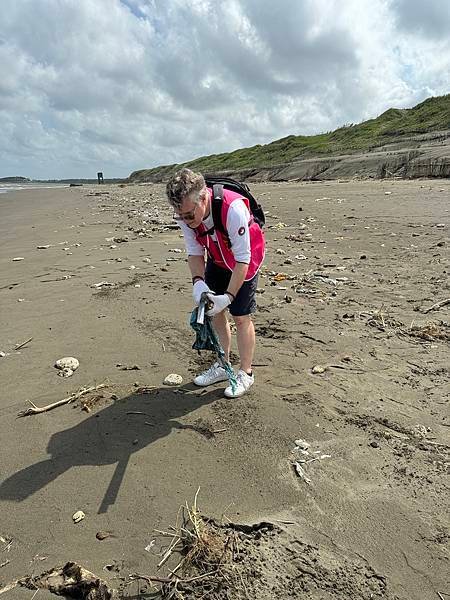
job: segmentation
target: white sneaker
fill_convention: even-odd
[[[225,389],[224,394],[227,398],[236,398],[241,396],[245,394],[254,383],[254,375],[248,375],[244,370],[239,370],[236,376],[237,384],[235,388],[234,393],[231,385]]]
[[[210,368],[205,371],[194,378],[193,382],[195,385],[204,387],[219,382],[223,381],[228,380],[227,374],[224,368],[216,361]]]

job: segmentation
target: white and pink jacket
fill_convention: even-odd
[[[264,233],[260,227],[253,219],[251,213],[248,199],[232,191],[224,189],[223,191],[222,212],[221,216],[223,225],[227,223],[227,217],[230,206],[234,201],[239,199],[244,202],[250,214],[250,219],[248,223],[250,239],[250,245],[251,255],[248,269],[245,281],[251,280],[257,273],[264,259],[265,251],[265,244]],[[206,248],[208,254],[215,264],[220,267],[232,271],[236,265],[236,261],[228,237],[219,230],[215,229],[216,242],[206,233],[207,229],[203,223],[195,230],[196,241],[201,245]],[[212,198],[212,191],[209,188],[210,194]]]

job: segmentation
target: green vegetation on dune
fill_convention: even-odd
[[[163,180],[176,170],[184,166],[203,172],[264,168],[294,162],[305,158],[320,157],[374,150],[388,144],[416,135],[450,129],[450,94],[442,96],[430,98],[410,109],[389,109],[376,118],[357,124],[349,124],[331,132],[310,136],[288,136],[265,145],[258,145],[248,148],[239,149],[232,152],[201,157],[183,164],[162,166],[151,169],[137,171],[130,176],[130,180],[145,181],[157,176]]]

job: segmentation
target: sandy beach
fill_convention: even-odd
[[[259,184],[252,187],[266,211],[267,258],[259,280],[255,385],[249,394],[236,401],[223,398],[223,384],[199,391],[190,381],[212,356],[192,350],[194,334],[188,325],[192,304],[190,279],[183,242],[166,203],[163,185],[86,186],[56,190],[19,191],[0,195],[0,437],[2,444],[0,467],[0,585],[75,560],[130,598],[150,598],[150,585],[128,579],[131,573],[167,575],[167,564],[157,571],[161,547],[155,532],[174,525],[179,507],[197,494],[202,515],[247,524],[270,522],[276,528],[245,551],[255,570],[248,597],[258,600],[302,598],[306,600],[367,599],[437,600],[450,597],[448,541],[448,474],[450,375],[450,304],[429,308],[450,297],[449,272],[450,184],[449,180],[377,181]],[[81,388],[106,385],[73,402],[44,413],[17,418],[33,402],[38,408],[63,399]],[[54,361],[67,356],[76,357],[81,364],[70,378],[59,377]],[[17,587],[2,597],[30,600],[31,590]],[[183,376],[179,389],[162,385],[169,373]],[[304,480],[292,465],[306,456]],[[297,439],[308,442],[307,456],[295,449]],[[80,509],[86,517],[75,525],[71,516]],[[37,600],[56,597],[40,589]]]

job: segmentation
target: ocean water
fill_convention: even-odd
[[[65,188],[69,187],[69,184],[60,184],[38,183],[31,182],[29,183],[0,183],[0,194],[4,194],[9,192],[21,190],[47,189],[60,188]]]

